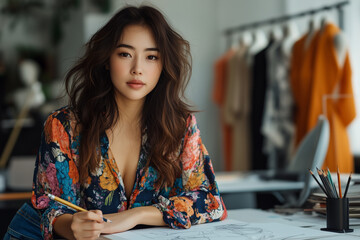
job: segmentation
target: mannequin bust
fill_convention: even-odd
[[[347,50],[347,42],[345,37],[343,33],[339,32],[334,38],[334,44],[337,56],[338,63],[341,68],[344,64],[345,58],[346,58]]]
[[[15,92],[14,100],[18,109],[20,109],[26,104],[31,108],[37,107],[45,102],[45,97],[42,88],[41,84],[38,80],[39,72],[39,67],[36,62],[32,60],[27,59],[20,62],[19,67],[19,73],[21,80],[26,87]]]
[[[336,53],[338,63],[340,68],[343,66],[345,59],[347,51],[347,44],[345,36],[342,32],[339,32],[334,38],[334,45]],[[321,20],[321,31],[323,31],[328,23],[329,22],[327,14],[326,16],[325,14]]]
[[[39,67],[37,63],[32,60],[30,60],[26,59],[26,60],[21,61],[19,65],[19,69],[20,77],[22,81],[26,86],[26,87],[30,87],[30,86],[38,81],[39,69]]]

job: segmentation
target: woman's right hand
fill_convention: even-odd
[[[73,232],[74,237],[79,240],[80,239],[97,239],[100,235],[101,234],[104,227],[103,215],[101,211],[99,210],[91,210],[87,212],[78,212],[74,214],[72,220],[71,225],[71,229]]]

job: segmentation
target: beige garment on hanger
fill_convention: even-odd
[[[250,76],[249,78],[250,71],[246,57],[248,46],[244,45],[241,45],[233,57],[228,61],[228,83],[226,91],[226,95],[224,111],[224,120],[233,127],[233,146],[232,153],[233,157],[232,166],[232,170],[239,171],[249,170],[251,165],[250,163],[251,159],[250,152],[251,147],[249,122],[250,118],[250,88]]]

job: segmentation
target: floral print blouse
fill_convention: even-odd
[[[143,206],[155,206],[162,212],[165,223],[172,228],[188,228],[193,224],[197,224],[221,220],[226,218],[227,212],[219,193],[211,161],[200,137],[200,132],[197,126],[195,116],[191,114],[187,120],[187,127],[178,154],[182,168],[182,176],[177,179],[172,187],[160,188],[154,185],[158,172],[152,167],[145,168],[148,155],[148,144],[146,134],[143,135],[135,182],[130,198],[126,197],[124,184],[116,163],[109,151],[109,142],[107,135],[103,133],[100,140],[101,156],[101,161],[96,171],[90,173],[86,184],[80,187],[78,166],[79,158],[79,141],[81,136],[75,131],[76,122],[73,114],[67,106],[52,113],[45,122],[40,148],[36,161],[33,184],[32,205],[41,211],[41,223],[42,233],[45,239],[53,239],[53,225],[57,217],[66,213],[74,213],[74,211],[48,198],[44,192],[51,193],[88,210],[99,209],[105,214],[124,211],[128,209]]]

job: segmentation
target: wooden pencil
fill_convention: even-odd
[[[326,181],[322,171],[318,169],[318,174],[322,182],[324,187],[326,190],[328,197],[333,198],[331,189],[329,189],[327,181]]]
[[[309,171],[312,176],[318,184],[324,193],[328,196],[328,194],[324,188],[313,173],[309,168]]]
[[[46,193],[47,196],[52,200],[59,202],[61,204],[71,208],[79,212],[85,212],[89,211],[78,206],[63,199],[49,193]],[[104,218],[102,219],[106,222],[111,222],[111,220]]]

